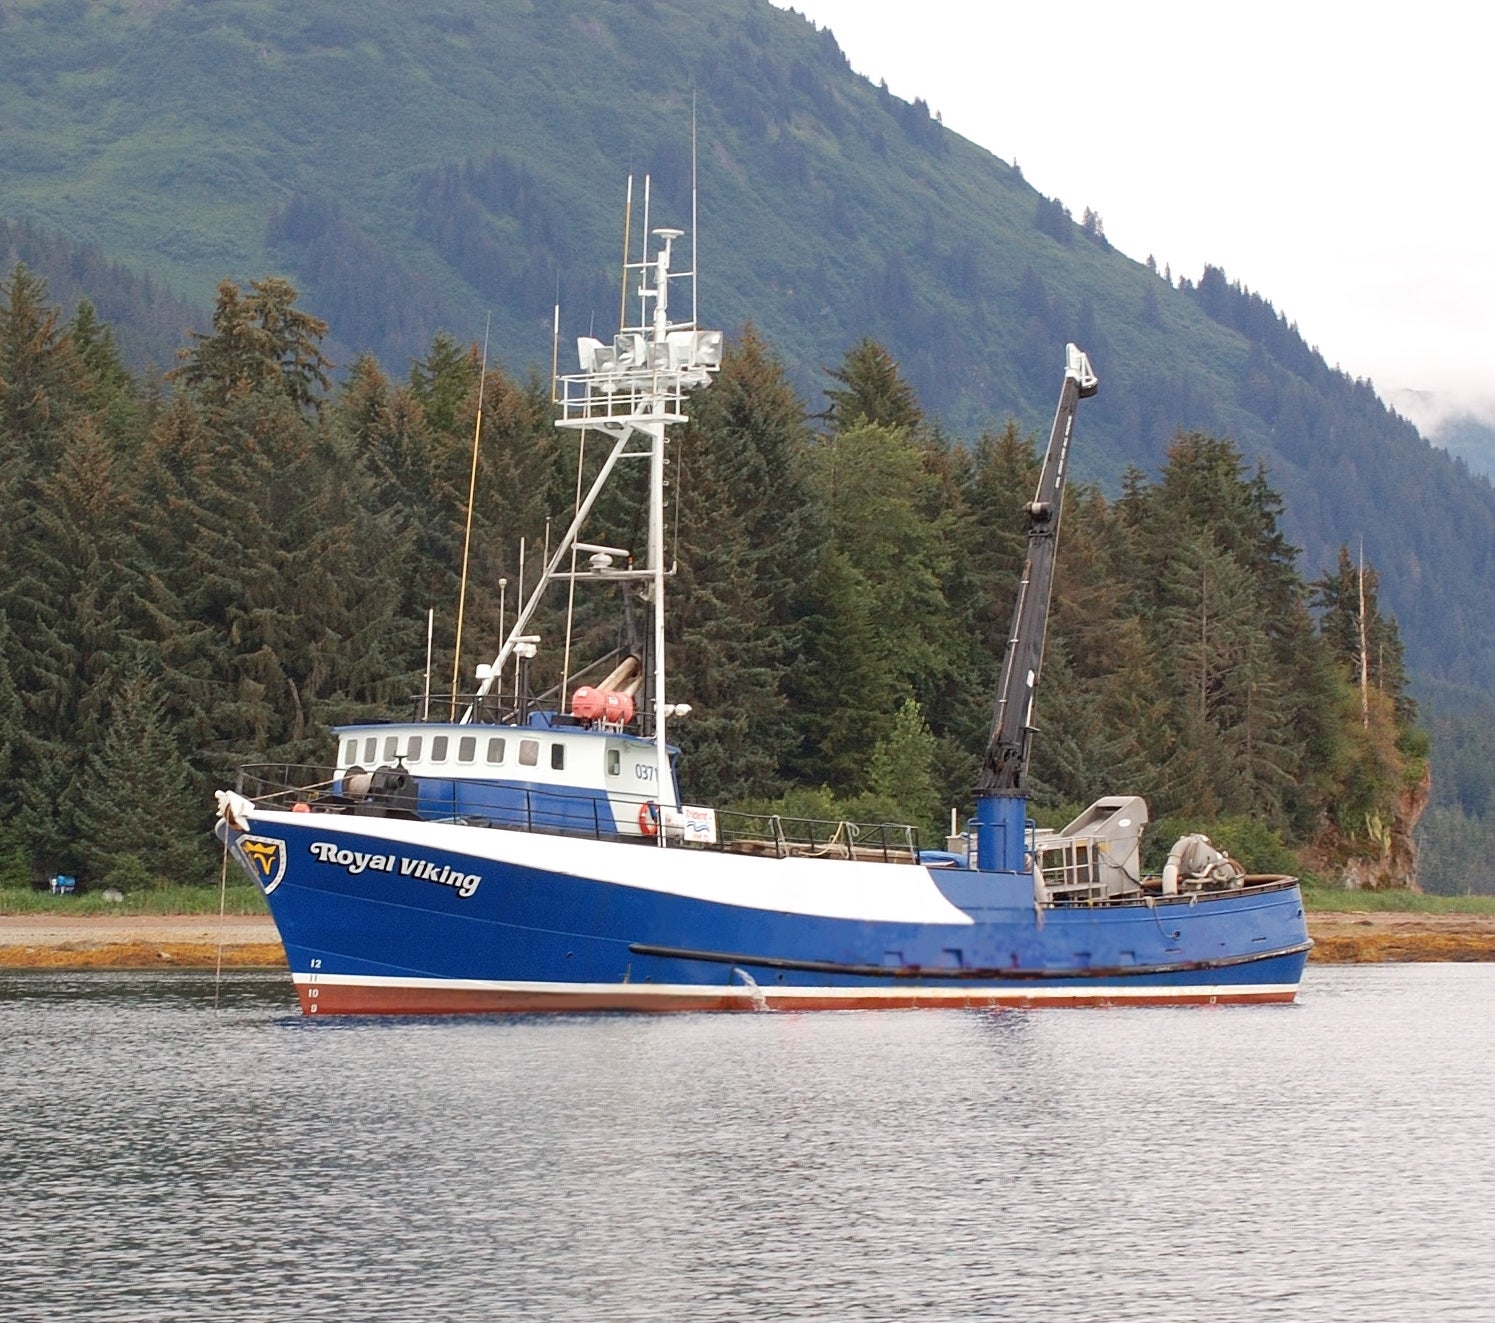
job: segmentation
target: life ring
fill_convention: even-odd
[[[638,821],[641,834],[647,837],[654,837],[658,835],[657,805],[648,802],[641,804],[638,815]]]

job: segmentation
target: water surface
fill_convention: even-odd
[[[1298,1006],[1282,1007],[322,1021],[301,1019],[283,975],[135,974],[0,974],[0,1305],[14,1319],[963,1319],[1491,1319],[1495,1308],[1495,965],[1311,966]]]

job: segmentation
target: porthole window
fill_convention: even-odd
[[[615,748],[609,748],[607,752],[607,773],[611,776],[619,776],[621,771],[621,751]]]
[[[520,742],[519,761],[522,766],[538,766],[539,741],[531,739],[523,739]]]
[[[464,736],[459,739],[458,750],[458,761],[462,763],[470,763],[475,760],[476,746],[476,738],[472,736]]]
[[[505,745],[505,739],[498,737],[489,738],[487,749],[487,763],[492,764],[500,764],[504,761]]]
[[[431,751],[431,761],[436,762],[446,761],[448,748],[448,737],[443,735],[433,737]]]

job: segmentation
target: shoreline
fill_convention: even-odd
[[[286,969],[283,949],[270,916],[231,915],[71,915],[47,914],[0,915],[0,969],[27,970],[168,969]],[[1310,912],[1307,925],[1315,944],[1310,961],[1334,964],[1443,961],[1495,962],[1495,915],[1363,912]]]
[[[241,969],[286,969],[283,947],[269,915],[73,915],[47,914],[0,915],[0,969],[28,970],[165,969],[213,969],[219,967]]]

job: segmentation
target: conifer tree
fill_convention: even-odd
[[[906,697],[933,702],[959,668],[959,648],[943,589],[950,572],[952,516],[945,511],[932,516],[939,484],[917,439],[906,430],[864,423],[821,445],[815,454],[821,499],[829,504],[832,544],[817,585],[817,607],[807,616],[805,652],[791,682],[806,730],[820,727],[819,752],[844,780],[820,777],[838,791],[856,788],[852,770],[862,767]]]
[[[802,785],[827,786],[837,795],[850,796],[863,789],[868,758],[889,721],[889,711],[908,695],[899,692],[880,639],[873,590],[843,550],[833,545],[822,558],[810,597],[812,604],[802,622],[801,656],[785,687],[794,713],[797,742],[786,758],[789,777]]]
[[[106,721],[81,770],[78,821],[79,851],[84,870],[94,881],[123,885],[141,876],[189,886],[211,876],[210,836],[206,826],[208,801],[198,793],[187,761],[172,734],[156,680],[138,662],[125,671],[111,688]]]
[[[203,646],[187,663],[202,697],[206,762],[219,778],[248,753],[291,762],[310,761],[322,752],[326,721],[377,706],[410,681],[403,665],[419,622],[397,620],[403,553],[393,523],[377,510],[369,484],[349,445],[320,419],[315,392],[324,360],[316,343],[321,324],[293,309],[295,292],[282,282],[257,282],[250,300],[225,289],[213,337],[200,336],[180,375],[189,395],[163,421],[152,444],[153,479],[176,518],[158,533],[154,556]]]
[[[1403,658],[1403,650],[1395,620],[1382,614],[1379,608],[1379,575],[1373,566],[1358,566],[1347,545],[1340,545],[1336,568],[1311,584],[1314,606],[1319,610],[1319,630],[1345,677],[1358,686],[1363,672],[1367,683],[1388,696],[1395,706],[1399,720],[1409,725],[1416,720],[1416,705],[1405,693],[1407,680]]]
[[[193,344],[180,352],[181,365],[169,375],[180,381],[209,406],[222,408],[262,390],[281,395],[300,408],[316,408],[328,386],[330,362],[321,354],[320,343],[327,334],[328,324],[294,307],[298,292],[287,281],[273,277],[251,282],[247,295],[230,279],[220,282],[211,333],[192,332]]]
[[[459,417],[465,403],[476,389],[482,366],[475,349],[462,349],[453,337],[445,332],[438,332],[425,359],[413,362],[409,382],[411,392],[422,408],[428,424],[435,433],[453,434],[460,430]]]
[[[951,616],[952,667],[939,702],[925,702],[932,726],[942,742],[940,764],[944,798],[964,803],[969,797],[989,732],[993,701],[1012,618],[1015,595],[1025,552],[1023,505],[1032,498],[1038,472],[1038,460],[1031,439],[1024,439],[1013,421],[997,433],[984,431],[969,449],[961,448],[952,459],[956,491],[942,493],[943,517],[951,550],[944,589]]]
[[[1132,605],[1134,586],[1126,571],[1127,544],[1122,526],[1101,494],[1077,483],[1066,494],[1050,619],[1050,636],[1035,704],[1035,719],[1043,732],[1035,741],[1035,778],[1050,785],[1063,801],[1086,803],[1121,786],[1142,794],[1150,792],[1153,755],[1167,717],[1159,660]]]
[[[476,479],[474,486],[473,442],[477,427],[478,381],[474,378],[470,393],[459,410],[455,439],[444,452],[443,489],[451,493],[446,513],[455,550],[449,562],[455,587],[450,597],[436,604],[447,608],[447,620],[456,620],[464,548],[468,557],[463,643],[463,675],[471,677],[473,665],[494,657],[501,641],[499,579],[506,579],[518,589],[519,543],[525,541],[530,584],[555,524],[568,524],[574,499],[574,471],[569,482],[562,479],[564,445],[554,428],[548,388],[535,377],[521,384],[491,365],[484,377],[481,431],[477,436]],[[550,612],[561,608],[552,602],[536,621],[536,632],[560,646],[545,646],[535,675],[553,685],[564,667],[564,629],[554,629]],[[471,536],[467,534],[469,488],[472,493]]]
[[[904,380],[892,355],[872,338],[864,338],[848,351],[839,368],[827,369],[827,374],[840,385],[825,390],[830,403],[826,415],[835,431],[844,431],[866,423],[894,429],[916,430],[923,424],[923,415],[912,387]]]
[[[770,796],[777,791],[780,749],[774,738],[783,721],[774,635],[763,619],[767,603],[755,595],[752,578],[740,569],[752,562],[752,550],[731,493],[714,468],[691,450],[704,440],[699,432],[686,432],[677,461],[685,476],[675,491],[680,510],[677,570],[669,589],[668,649],[671,698],[691,703],[690,717],[671,728],[682,749],[682,774],[692,796],[729,802]]]
[[[782,364],[750,325],[724,355],[723,365],[711,388],[690,397],[690,423],[683,436],[678,476],[683,500],[699,479],[716,491],[733,525],[741,531],[729,562],[720,558],[715,530],[705,521],[682,530],[679,557],[684,562],[708,555],[737,581],[752,606],[751,646],[766,672],[762,678],[773,700],[757,710],[750,735],[774,767],[782,765],[796,742],[785,688],[803,646],[803,620],[816,610],[811,597],[828,532],[811,484],[810,437],[803,404],[787,380]]]
[[[934,838],[938,838],[943,798],[935,771],[937,743],[916,700],[907,697],[894,715],[887,732],[873,749],[867,771],[868,798],[877,804],[879,812],[875,815],[889,821],[911,823]]]
[[[86,372],[64,327],[60,326],[58,309],[47,306],[45,282],[18,263],[0,289],[0,410],[0,463],[25,469],[32,475],[55,464],[55,438],[86,384]]]

